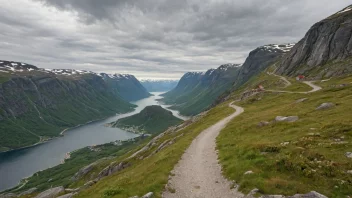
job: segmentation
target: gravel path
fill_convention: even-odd
[[[162,194],[164,198],[230,198],[243,197],[243,195],[235,189],[231,189],[232,182],[229,181],[223,177],[221,169],[217,159],[218,157],[215,150],[216,146],[216,138],[220,132],[227,124],[230,120],[244,112],[243,108],[230,104],[229,106],[237,110],[236,112],[218,122],[202,132],[195,138],[190,146],[186,151],[172,172],[174,174],[169,181],[169,186],[177,191],[173,193],[166,191]]]

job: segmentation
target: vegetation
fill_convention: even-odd
[[[37,93],[26,91],[16,92],[6,89],[4,95],[7,100],[20,101],[14,105],[25,108],[26,113],[16,116],[6,117],[4,111],[0,109],[0,117],[5,119],[0,120],[0,151],[5,151],[22,147],[29,146],[52,137],[59,136],[61,131],[93,120],[102,119],[115,114],[131,111],[134,106],[117,97],[112,93],[105,91],[100,92],[94,87],[90,87],[91,79],[89,75],[83,77],[86,83],[87,88],[78,87],[79,83],[72,80],[62,80],[62,83],[67,83],[64,85],[76,90],[71,92],[69,89],[59,88],[54,91],[49,87],[41,87],[39,100]],[[40,105],[40,97],[52,102],[50,106],[45,106]]]
[[[352,170],[351,159],[346,157],[344,153],[352,151],[352,127],[350,118],[352,117],[352,97],[352,76],[343,78],[334,78],[325,82],[316,82],[325,89],[309,94],[293,94],[265,92],[238,103],[246,111],[234,120],[222,131],[217,140],[217,146],[219,150],[219,159],[223,167],[224,175],[230,179],[238,182],[240,186],[239,190],[247,193],[254,188],[258,188],[261,194],[276,194],[291,195],[297,193],[305,193],[314,190],[330,197],[344,197],[352,193],[352,175],[346,171]],[[277,82],[277,77],[262,74],[249,82],[244,87],[250,87],[266,78],[267,82]],[[293,123],[281,122],[273,122],[276,116],[299,116],[299,120]],[[315,110],[319,105],[326,102],[331,102],[337,105],[333,108],[325,110]],[[271,123],[266,126],[257,126],[260,121],[267,121]],[[305,102],[295,103],[300,98],[307,98]],[[242,91],[237,91],[231,96],[235,98]],[[254,174],[243,174],[250,169]],[[282,86],[277,84],[272,84],[272,88]],[[290,88],[294,90],[307,89]]]
[[[103,179],[93,186],[77,195],[77,197],[100,197],[104,196],[117,197],[128,197],[137,195],[141,196],[149,192],[156,192],[156,197],[160,197],[168,178],[170,172],[179,160],[192,141],[200,132],[214,124],[221,119],[234,112],[234,110],[228,107],[228,103],[224,103],[212,109],[201,119],[182,130],[176,133],[165,134],[155,145],[153,148],[157,148],[161,143],[170,138],[183,134],[183,136],[177,138],[175,143],[167,147],[151,157],[140,160],[136,159],[131,161],[133,165],[126,169]],[[151,150],[143,154],[148,156],[152,152]],[[131,152],[120,158],[121,159],[128,157]]]
[[[139,113],[125,118],[119,119],[118,121],[111,123],[111,126],[116,127],[122,128],[132,132],[141,133],[158,134],[164,131],[171,126],[173,126],[181,123],[183,121],[176,117],[169,111],[160,106],[154,105],[152,106],[148,106]]]
[[[8,192],[17,193],[25,191],[31,188],[36,187],[38,191],[42,191],[47,189],[53,186],[60,186],[69,187],[74,185],[74,181],[71,179],[78,170],[94,162],[100,165],[94,168],[97,169],[106,167],[103,165],[109,164],[112,158],[113,159],[124,154],[137,146],[144,141],[143,138],[136,138],[132,140],[120,142],[119,141],[96,146],[94,147],[86,147],[72,152],[70,158],[65,160],[65,163],[59,165],[36,173],[30,177],[22,181],[22,183],[26,183],[23,187],[19,188],[22,184],[12,189],[5,191]],[[91,174],[95,174],[99,173],[92,169]]]

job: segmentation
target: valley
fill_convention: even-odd
[[[102,120],[96,121],[80,126],[65,131],[64,136],[56,138],[42,144],[27,148],[1,153],[0,154],[0,174],[3,178],[0,182],[0,191],[17,185],[20,180],[31,175],[37,171],[46,169],[60,164],[64,159],[66,154],[81,148],[88,146],[98,145],[111,142],[118,140],[126,140],[137,137],[139,135],[116,128],[105,127],[104,125],[122,118],[130,116],[138,113],[148,106],[153,105],[159,105],[157,99],[161,99],[160,92],[152,92],[153,96],[133,102],[131,103],[137,106],[131,113],[119,114]],[[184,119],[186,117],[180,116],[178,112],[173,110],[173,114]],[[22,168],[25,163],[26,167]]]

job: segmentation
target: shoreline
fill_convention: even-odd
[[[33,147],[49,142],[57,138],[64,136],[65,132],[66,132],[72,129],[78,128],[78,127],[86,125],[94,122],[101,121],[113,116],[112,114],[111,116],[107,116],[103,118],[99,119],[91,120],[85,123],[76,125],[77,126],[70,127],[65,129],[60,132],[58,136],[52,137],[44,141],[40,141],[34,144],[18,148],[0,152],[0,154],[9,153],[7,152],[17,151],[30,148]],[[123,113],[123,114],[133,112],[133,111],[134,110]],[[117,114],[116,112],[115,116]],[[120,113],[119,115],[121,115]]]

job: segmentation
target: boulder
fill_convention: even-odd
[[[64,187],[60,186],[59,187],[51,188],[41,193],[34,198],[54,198],[58,196],[60,194],[65,192],[65,191]]]
[[[250,170],[246,172],[245,171],[244,175],[253,174],[254,172]]]
[[[304,98],[296,100],[295,104],[296,103],[300,103],[305,101],[309,99],[307,98]]]
[[[70,194],[66,194],[58,197],[56,198],[71,198],[76,194],[72,193],[68,193]]]
[[[281,195],[264,195],[259,197],[262,198],[327,198],[327,197],[317,192],[313,191],[310,192],[306,194],[296,194],[292,196],[286,196],[288,197]]]
[[[29,189],[26,191],[25,191],[18,195],[18,197],[19,197],[31,194],[37,190],[38,189],[34,187],[34,188]]]
[[[315,191],[312,191],[306,194],[295,194],[294,196],[290,196],[287,198],[327,198],[327,197]]]
[[[280,122],[284,122],[282,121],[289,122],[294,122],[298,120],[300,118],[297,116],[290,116],[286,117],[282,116],[277,116],[275,119],[275,121]]]
[[[96,164],[96,162],[93,163],[88,165],[82,168],[76,173],[75,174],[71,179],[72,181],[76,181],[83,177],[84,176],[92,170]]]
[[[331,108],[335,106],[335,104],[331,103],[322,103],[321,105],[316,108],[316,110],[323,110]]]
[[[261,127],[269,125],[270,123],[266,121],[262,121],[258,123],[258,127]]]
[[[352,152],[346,152],[345,155],[347,158],[352,158]]]
[[[154,197],[154,193],[152,192],[150,192],[141,197],[144,198],[153,198]]]

